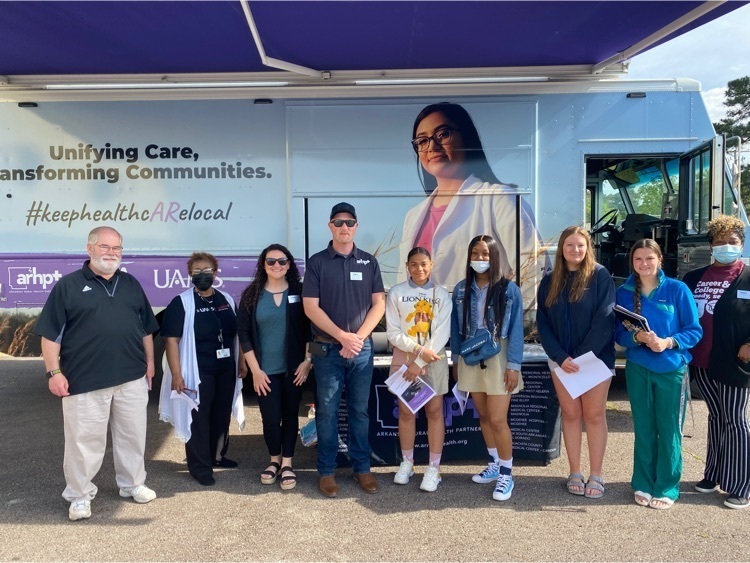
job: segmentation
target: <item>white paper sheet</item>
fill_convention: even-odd
[[[580,367],[579,371],[571,374],[564,372],[561,367],[555,368],[555,373],[573,399],[578,397],[602,382],[612,377],[612,371],[599,359],[592,352],[588,352],[572,360]]]
[[[452,387],[452,392],[457,401],[460,410],[460,414],[463,415],[466,409],[466,407],[469,397],[469,392],[461,391],[458,387],[457,383]]]

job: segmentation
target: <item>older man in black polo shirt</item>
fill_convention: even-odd
[[[339,493],[334,474],[338,447],[338,411],[344,386],[348,413],[348,447],[355,478],[366,493],[377,493],[378,485],[370,470],[369,418],[368,405],[373,366],[372,331],[382,318],[385,310],[385,292],[379,267],[376,258],[353,245],[358,222],[353,205],[343,202],[332,207],[329,225],[333,240],[329,244],[328,248],[312,256],[307,262],[303,288],[303,300],[305,312],[312,322],[313,340],[311,347],[317,387],[316,421],[318,440],[318,455],[319,489],[325,496],[334,497]]]
[[[153,333],[159,328],[142,287],[133,276],[119,270],[122,253],[122,236],[111,227],[97,227],[88,236],[87,251],[90,257],[79,270],[63,277],[55,284],[37,322],[36,331],[42,338],[42,350],[51,393],[62,398],[65,442],[64,468],[66,487],[62,496],[71,503],[68,516],[72,521],[91,517],[91,501],[99,489],[91,482],[101,467],[106,447],[108,421],[111,429],[116,478],[120,496],[146,504],[157,496],[144,484],[146,476],[144,461],[148,393],[154,373]]]

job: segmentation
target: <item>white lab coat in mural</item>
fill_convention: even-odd
[[[451,290],[456,283],[465,277],[467,251],[469,242],[477,235],[490,235],[498,242],[502,272],[515,275],[516,245],[516,190],[509,186],[484,182],[472,175],[466,179],[450,202],[433,235],[432,250],[433,265],[432,276],[435,282]],[[536,279],[540,279],[547,264],[546,254],[536,257],[543,247],[536,228],[532,210],[526,201],[521,198],[520,231],[522,288],[525,304],[533,302],[536,289]],[[413,247],[418,234],[431,205],[432,195],[409,211],[404,220],[402,241],[400,247],[399,282],[406,279],[405,265],[408,253]]]

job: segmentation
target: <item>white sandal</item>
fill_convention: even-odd
[[[665,510],[671,508],[675,501],[667,497],[655,497],[650,500],[649,506],[654,509],[661,510]],[[656,504],[660,502],[662,504]]]
[[[604,487],[605,483],[602,477],[593,475],[591,475],[588,481],[585,486],[585,497],[592,499],[599,499],[603,497],[604,493]]]
[[[643,506],[649,506],[653,498],[651,494],[641,491],[635,491],[634,496],[636,504]]]

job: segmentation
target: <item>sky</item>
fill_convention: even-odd
[[[691,78],[701,82],[701,88],[712,122],[717,122],[727,114],[723,105],[726,84],[731,80],[750,75],[750,3],[694,30],[632,58],[627,78]]]

